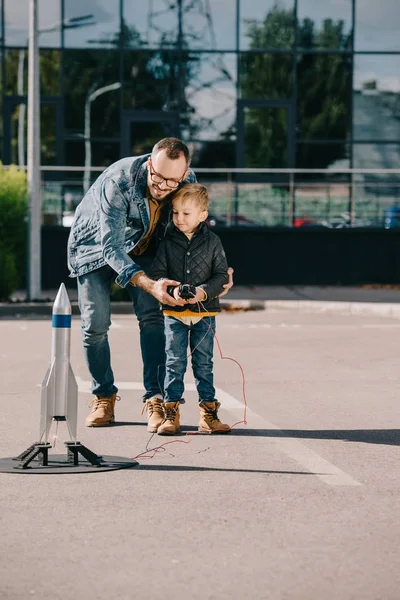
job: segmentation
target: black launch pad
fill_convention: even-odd
[[[140,464],[131,458],[114,456],[107,456],[97,455],[78,441],[69,441],[64,443],[67,451],[65,455],[54,454],[48,453],[52,446],[50,443],[34,443],[19,455],[15,457],[5,458],[0,459],[0,472],[6,473],[43,474],[54,474],[99,472],[131,468]]]

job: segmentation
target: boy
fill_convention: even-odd
[[[152,277],[157,280],[164,278],[172,279],[186,285],[184,289],[180,286],[169,286],[168,291],[176,300],[182,298],[187,300],[185,306],[173,306],[163,305],[166,339],[166,366],[164,410],[165,419],[156,432],[161,435],[174,435],[180,432],[180,422],[179,407],[183,403],[184,377],[187,365],[187,349],[189,341],[192,360],[192,366],[199,398],[200,421],[199,431],[210,433],[226,433],[230,431],[230,427],[219,420],[217,412],[221,404],[215,399],[215,389],[213,385],[213,352],[215,325],[215,317],[220,310],[218,296],[223,290],[223,285],[228,281],[226,257],[220,240],[208,227],[205,222],[208,215],[209,196],[206,188],[199,184],[187,184],[177,191],[172,202],[172,222],[168,226],[165,237],[160,244],[152,269]]]

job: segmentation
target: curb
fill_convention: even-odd
[[[400,303],[329,301],[295,300],[220,300],[222,312],[233,312],[265,310],[288,310],[297,312],[328,313],[359,315],[372,315],[400,319]],[[17,303],[0,303],[0,318],[10,318],[51,317],[53,302],[33,303],[15,302]],[[130,302],[112,302],[112,313],[118,315],[134,313]],[[72,315],[80,315],[79,310],[76,302],[71,302]]]
[[[385,317],[400,318],[400,303],[368,302],[323,301],[295,300],[286,300],[282,301],[268,300],[263,303],[266,310],[290,310],[300,312],[326,313],[331,312],[339,314],[364,315],[372,315]]]
[[[51,317],[53,304],[52,302],[33,302],[31,303],[19,302],[13,303],[0,303],[0,318],[13,318],[17,319],[21,318],[38,317]],[[221,300],[220,302],[222,311],[231,312],[265,310],[265,301],[240,300],[232,300],[234,301]],[[112,314],[116,315],[133,314],[132,304],[129,302],[111,302]],[[80,314],[77,302],[71,302],[71,309],[73,317]]]

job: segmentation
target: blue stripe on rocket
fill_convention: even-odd
[[[71,328],[71,315],[61,315],[53,314],[52,317],[52,327],[55,328]]]

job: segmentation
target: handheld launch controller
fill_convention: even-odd
[[[195,286],[188,284],[180,284],[178,290],[179,295],[182,299],[187,300],[193,298],[196,294],[196,290]],[[166,289],[169,294],[169,295],[173,296],[174,290],[176,286],[170,286]]]

